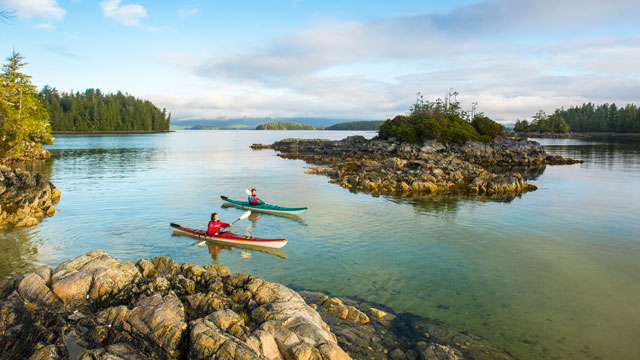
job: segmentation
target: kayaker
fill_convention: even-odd
[[[216,235],[220,232],[222,228],[226,228],[231,226],[231,224],[220,221],[217,213],[212,213],[211,216],[211,220],[208,224],[208,226],[207,235],[212,236],[212,235]]]
[[[250,205],[260,205],[265,204],[264,202],[257,197],[256,190],[254,187],[251,191],[251,195],[248,198]]]

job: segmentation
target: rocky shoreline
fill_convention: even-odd
[[[375,139],[368,140],[361,136],[352,136],[338,141],[315,139],[285,139],[269,145],[255,144],[250,147],[255,150],[273,149],[279,152],[278,156],[290,159],[300,159],[313,164],[323,165],[327,167],[311,167],[306,173],[326,175],[330,177],[332,182],[348,189],[378,194],[425,195],[437,193],[476,194],[484,195],[501,194],[518,194],[537,189],[534,185],[528,184],[519,172],[495,172],[487,170],[492,167],[511,167],[555,165],[580,163],[581,161],[548,155],[539,143],[523,139],[508,139],[498,138],[489,144],[469,141],[463,145],[445,144],[430,140],[419,145]]]
[[[305,291],[297,292],[285,286],[242,273],[233,274],[226,266],[181,264],[165,256],[139,260],[135,265],[129,261],[118,261],[103,251],[97,250],[64,262],[54,269],[43,266],[13,281],[0,281],[0,358],[53,359],[283,359],[291,360],[368,358],[373,359],[512,359],[509,355],[482,340],[431,321],[413,316],[392,314],[391,310],[362,301],[329,297],[321,293]]]
[[[12,169],[4,165],[0,165],[0,225],[8,224],[16,227],[20,227],[36,225],[45,216],[52,216],[56,213],[54,205],[59,199],[61,194],[60,190],[42,175],[38,173],[33,173],[20,169]]]

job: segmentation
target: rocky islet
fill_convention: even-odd
[[[314,139],[285,139],[269,145],[255,144],[250,147],[255,150],[273,149],[279,152],[278,156],[290,159],[301,159],[309,163],[326,166],[313,166],[306,172],[329,176],[331,181],[351,190],[381,194],[422,195],[442,193],[492,195],[497,194],[518,194],[537,189],[534,185],[527,183],[520,172],[496,172],[487,169],[499,167],[543,166],[549,164],[573,164],[581,161],[548,155],[539,143],[523,139],[496,138],[491,144],[469,141],[463,145],[451,144],[443,144],[433,140],[426,141],[422,144],[399,143],[375,138],[370,141],[361,136],[353,136],[337,141]]]

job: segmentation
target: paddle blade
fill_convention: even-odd
[[[245,189],[245,193],[248,195],[252,195],[251,191],[247,189]]]
[[[251,215],[251,211],[248,211],[244,213],[240,216],[239,220],[242,220],[247,218]]]

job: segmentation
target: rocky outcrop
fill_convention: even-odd
[[[13,154],[9,157],[0,158],[0,164],[4,164],[17,162],[48,159],[50,156],[50,152],[44,148],[40,144],[36,144],[29,142],[23,142],[23,147],[18,154]]]
[[[368,140],[361,136],[352,136],[339,141],[308,139],[285,139],[270,145],[253,144],[252,149],[263,149],[268,148],[280,151],[279,156],[291,159],[301,159],[310,163],[328,165],[328,167],[312,167],[306,172],[330,176],[331,181],[351,190],[379,193],[417,194],[452,193],[491,194],[520,193],[537,189],[534,185],[528,184],[518,171],[507,173],[497,173],[487,170],[487,167],[539,166],[547,164],[563,164],[574,163],[578,161],[548,155],[540,144],[529,140],[496,139],[490,144],[469,141],[465,145],[443,144],[430,140],[418,145],[406,143],[397,143],[378,139]]]
[[[282,285],[265,281],[252,275],[240,273],[233,275],[226,266],[182,264],[163,256],[138,261],[135,265],[129,261],[117,261],[104,251],[97,250],[62,263],[56,268],[41,267],[12,282],[5,282],[0,285],[0,358],[51,359],[216,359],[351,359],[337,344],[335,336],[319,314],[296,292]]]
[[[0,165],[0,225],[5,224],[11,224],[17,227],[36,225],[44,216],[53,216],[55,212],[54,204],[59,200],[61,194],[59,189],[39,173],[33,173],[19,169],[14,170],[4,165]]]

